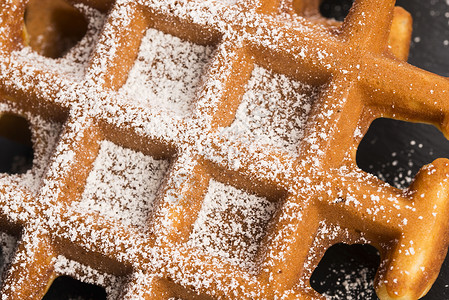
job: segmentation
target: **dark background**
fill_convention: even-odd
[[[418,170],[424,165],[440,157],[449,157],[449,143],[437,129],[430,125],[409,123],[387,119],[379,119],[374,121],[359,147],[357,155],[357,162],[360,168],[375,175],[396,187],[406,188]],[[329,249],[311,278],[311,284],[319,292],[337,299],[377,299],[372,284],[379,262],[377,251],[373,247],[365,245],[335,245]],[[412,14],[414,21],[414,30],[409,61],[413,65],[443,76],[449,76],[449,4],[444,0],[398,0],[396,4],[402,6]],[[45,297],[44,300],[59,300],[80,299],[91,300],[106,299],[105,290],[97,286],[85,284],[65,276],[56,280]],[[0,172],[18,173],[25,172],[30,166],[33,155],[31,147],[0,138]],[[449,259],[446,259],[436,282],[424,300],[442,300],[449,299]],[[325,17],[333,17],[342,20],[352,4],[352,0],[324,0],[320,10]]]

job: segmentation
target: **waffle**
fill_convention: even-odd
[[[41,299],[57,276],[65,275],[105,287],[110,299],[316,299],[325,298],[310,287],[309,278],[326,250],[335,243],[366,243],[377,247],[382,259],[374,285],[380,299],[416,299],[426,294],[438,274],[448,246],[448,161],[441,158],[422,168],[409,188],[400,191],[358,168],[355,159],[357,146],[373,120],[382,117],[435,124],[447,136],[447,80],[406,64],[411,28],[410,16],[390,0],[357,0],[343,24],[320,17],[316,0],[132,1],[73,0],[69,3],[50,0],[5,0],[0,3],[0,85],[2,118],[21,117],[28,121],[34,152],[33,166],[23,173],[1,175],[0,186],[1,245],[4,256],[1,299]]]

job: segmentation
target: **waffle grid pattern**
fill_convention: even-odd
[[[376,288],[380,299],[409,296],[414,299],[424,295],[437,275],[447,249],[448,161],[440,159],[422,169],[409,189],[398,190],[359,170],[355,162],[356,147],[374,118],[383,117],[433,123],[447,135],[447,80],[408,65],[393,55],[388,46],[390,27],[395,11],[393,0],[357,0],[345,22],[338,30],[329,30],[317,16],[316,1],[247,1],[235,3],[204,1],[79,1],[102,11],[110,10],[82,80],[74,80],[63,74],[18,58],[15,51],[20,49],[25,1],[7,0],[0,3],[1,87],[2,101],[11,111],[34,115],[63,124],[63,130],[38,192],[32,192],[6,176],[1,182],[1,221],[8,232],[21,233],[12,263],[5,275],[1,294],[4,299],[40,299],[58,273],[57,262],[60,255],[106,273],[127,278],[120,299],[217,298],[256,299],[292,298],[305,299],[321,297],[310,288],[308,278],[327,248],[337,242],[361,242],[373,244],[381,252],[382,262],[376,278]],[[146,29],[151,27],[198,44],[214,45],[216,49],[196,95],[195,108],[190,118],[150,107],[137,107],[115,92],[124,84]],[[70,209],[70,204],[79,198],[103,139],[160,159],[169,159],[171,163],[145,232],[95,213],[83,214]],[[222,133],[223,129],[231,124],[255,64],[315,87],[320,92],[313,103],[297,153],[274,147],[250,144]],[[189,246],[188,239],[212,179],[276,202],[278,207],[270,221],[255,258],[256,269],[251,272]],[[297,16],[296,12],[306,15],[308,19]],[[279,13],[280,7],[291,14]],[[80,267],[79,276],[87,276]]]

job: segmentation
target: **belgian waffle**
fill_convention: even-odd
[[[323,297],[310,287],[309,278],[325,251],[334,242],[373,244],[381,254],[381,264],[376,277],[376,290],[381,299],[418,299],[430,289],[447,251],[448,161],[441,158],[422,168],[410,188],[401,191],[358,169],[355,160],[357,146],[373,120],[380,117],[432,123],[447,135],[447,80],[406,64],[410,34],[410,17],[391,0],[357,0],[342,25],[318,16],[318,1],[266,1],[100,0],[59,1],[52,15],[47,11],[56,1],[4,0],[0,5],[0,75],[1,109],[4,116],[20,115],[29,121],[35,155],[32,168],[23,174],[4,174],[1,178],[0,198],[3,253],[12,253],[3,273],[2,299],[41,299],[56,276],[67,275],[106,287],[109,298],[132,299],[307,299]],[[88,21],[75,22],[77,30],[56,32],[51,22],[73,22],[60,16],[75,10]],[[84,36],[77,44],[64,36]]]

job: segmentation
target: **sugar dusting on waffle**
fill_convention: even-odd
[[[171,35],[163,33],[154,29],[148,29],[142,40],[139,53],[133,66],[129,73],[128,78],[125,84],[121,89],[122,93],[135,101],[137,105],[150,105],[158,107],[160,109],[167,109],[185,115],[192,111],[193,101],[203,73],[207,63],[211,57],[213,47],[197,45],[180,39]]]
[[[204,250],[210,254],[221,258],[235,265],[253,272],[255,267],[255,257],[259,248],[260,243],[264,236],[266,228],[276,208],[276,204],[271,202],[264,198],[249,194],[243,191],[216,181],[211,180],[198,217],[193,226],[193,230],[188,243],[190,245]]]
[[[70,276],[82,282],[91,284],[98,285],[105,288],[109,300],[110,299],[116,299],[119,295],[120,291],[123,284],[123,278],[105,273],[100,272],[90,267],[69,259],[59,254],[52,262],[54,265],[54,269],[58,276]]]
[[[48,174],[56,176],[45,182],[47,186],[42,189],[38,200],[48,205],[46,197],[57,200],[61,187],[57,186],[56,174],[51,173],[56,169],[69,170],[70,162],[76,158],[74,152],[69,150],[69,142],[78,142],[86,133],[82,129],[88,125],[96,126],[90,118],[95,118],[104,123],[109,123],[113,127],[131,131],[136,136],[167,144],[186,143],[182,146],[172,147],[181,152],[194,145],[193,153],[226,168],[230,167],[233,171],[239,170],[242,165],[249,165],[248,172],[258,173],[261,178],[280,184],[283,178],[286,182],[296,180],[294,176],[297,163],[290,153],[295,151],[301,138],[305,117],[311,109],[309,99],[302,93],[295,90],[303,84],[293,81],[282,75],[272,74],[258,67],[254,69],[253,77],[248,85],[255,84],[254,80],[263,79],[266,84],[272,83],[273,76],[284,92],[293,96],[292,102],[298,106],[297,100],[302,104],[300,117],[296,115],[297,106],[292,110],[274,112],[266,97],[254,98],[249,94],[244,97],[244,101],[260,101],[264,109],[246,104],[240,106],[235,123],[236,127],[251,114],[271,114],[274,120],[267,130],[256,122],[249,125],[254,127],[255,139],[260,140],[261,144],[275,144],[277,150],[266,149],[261,145],[250,145],[248,157],[240,154],[238,146],[234,146],[235,140],[227,140],[220,149],[201,148],[212,145],[222,137],[212,135],[203,139],[195,126],[190,127],[182,126],[191,123],[173,113],[162,111],[153,107],[134,106],[135,100],[156,103],[162,99],[175,103],[174,109],[170,104],[170,110],[186,112],[191,108],[183,103],[193,103],[192,96],[196,94],[195,87],[199,84],[198,74],[203,73],[208,54],[206,48],[190,44],[181,43],[178,39],[150,30],[149,34],[169,42],[168,46],[158,52],[190,53],[186,57],[193,58],[192,64],[182,65],[179,72],[179,61],[170,55],[164,56],[163,65],[177,65],[167,77],[180,75],[194,68],[194,76],[185,80],[179,90],[186,92],[178,97],[166,93],[166,89],[173,89],[169,80],[157,87],[164,90],[163,94],[154,93],[158,98],[143,100],[142,95],[129,95],[138,89],[148,88],[154,92],[156,87],[148,86],[148,72],[136,72],[144,75],[143,79],[138,76],[131,81],[138,85],[127,91],[129,98],[111,91],[101,90],[94,78],[108,72],[108,60],[94,61],[89,70],[88,79],[78,80],[84,75],[70,68],[58,73],[66,73],[67,77],[55,79],[41,71],[47,68],[59,68],[47,60],[40,64],[32,65],[40,60],[36,56],[25,51],[17,52],[11,58],[7,58],[0,64],[3,83],[12,89],[16,88],[31,92],[34,87],[30,82],[38,81],[39,91],[35,93],[46,101],[68,108],[73,108],[77,113],[70,114],[70,118],[86,109],[86,116],[78,119],[72,117],[66,126],[66,144],[60,144],[55,152],[58,157],[53,160]],[[134,231],[129,224],[143,226],[142,222],[145,218],[141,213],[139,203],[136,210],[133,201],[125,201],[113,208],[115,222],[109,222],[108,218],[95,218],[93,214],[75,214],[61,205],[46,213],[49,220],[48,225],[59,237],[80,245],[88,250],[103,252],[117,260],[128,264],[138,271],[144,269],[153,276],[168,276],[177,283],[187,286],[192,286],[200,290],[213,286],[218,293],[235,293],[236,297],[243,295],[247,297],[263,298],[268,289],[258,282],[255,277],[236,268],[230,275],[226,262],[216,260],[206,257],[206,263],[202,262],[202,251],[194,252],[188,257],[184,252],[184,245],[175,244],[170,250],[147,244],[148,236],[139,231]],[[294,61],[312,57],[317,57],[324,70],[333,68],[330,58],[333,53],[305,45],[302,36],[279,30],[268,24],[276,21],[275,17],[269,16],[262,17],[244,12],[233,13],[222,5],[211,5],[206,1],[151,1],[136,1],[148,9],[191,21],[208,27],[211,31],[215,30],[226,33],[225,37],[230,37],[237,33],[228,25],[246,21],[254,33],[243,32],[235,43],[246,42],[276,52],[278,47],[290,42],[300,41],[299,46],[285,49]],[[267,221],[269,215],[274,209],[268,201],[244,191],[231,187],[224,188],[222,183],[211,181],[212,185],[205,198],[215,204],[209,208],[205,202],[192,236],[194,245],[213,254],[230,259],[232,265],[248,267],[248,261],[241,259],[243,246],[249,246],[251,250],[257,248],[257,243],[251,242],[262,238],[263,233],[256,233],[249,244],[243,244],[237,240],[237,253],[217,253],[217,249],[200,244],[209,233],[202,232],[212,223],[202,226],[201,222],[222,209],[234,211],[242,215],[242,224],[253,224],[260,220]],[[128,25],[132,21],[126,16],[131,15],[128,1],[119,1],[109,17],[122,16],[123,23],[109,23],[104,27],[99,40],[101,45],[93,49],[98,53],[111,57],[117,54],[117,42],[111,32]],[[314,187],[306,186],[313,180],[307,175],[301,175],[300,179],[302,186],[297,182],[287,191],[294,194],[299,188],[304,195],[308,192],[325,191],[330,185],[321,184]],[[291,218],[301,220],[302,215],[293,202],[282,207],[281,212],[292,211]],[[129,164],[135,166],[131,161],[135,159],[145,159],[141,155],[106,144],[119,153],[126,153]],[[144,182],[136,189],[151,187],[153,196],[153,190],[161,181],[162,174],[156,179]],[[326,29],[316,26],[314,36],[324,35],[322,41],[337,39],[325,33]],[[241,224],[228,228],[218,228],[228,231],[231,237],[239,236],[241,232]],[[130,215],[135,214],[136,218],[125,220],[121,217],[116,218],[118,210],[128,211]],[[244,204],[252,204],[256,202],[265,206],[266,210],[249,210]],[[336,113],[334,107],[328,107],[322,117],[330,117]],[[108,215],[98,203],[89,203],[89,207]],[[314,32],[308,26],[297,26],[296,32]],[[325,139],[330,138],[324,132],[323,136],[307,140],[311,145],[320,138]],[[16,218],[23,218],[32,215],[34,206],[30,206],[30,211]],[[352,191],[350,186],[341,194],[350,198]],[[365,177],[352,174],[357,182],[364,182]],[[86,188],[85,192],[88,197],[98,192]],[[235,203],[231,201],[227,202],[230,194],[240,200]],[[90,181],[94,186],[98,181],[88,177],[88,187]],[[284,231],[273,239],[283,240]],[[134,276],[151,276],[137,271]],[[100,187],[100,197],[106,197],[107,192],[102,192]],[[205,92],[204,96],[212,98],[216,96]],[[283,128],[277,128],[274,123],[280,122]],[[146,292],[141,290],[135,293],[141,296]],[[276,96],[276,92],[268,90],[268,94]],[[97,227],[108,228],[99,233]],[[386,186],[380,186],[379,191],[387,190]],[[22,73],[14,71],[24,66]],[[142,54],[141,60],[145,61],[148,57]],[[284,295],[296,292],[293,288]],[[284,120],[283,116],[288,116],[290,123]],[[267,93],[265,89],[260,89],[261,94]],[[255,251],[250,251],[249,256],[254,256]],[[355,203],[348,201],[348,208]],[[213,17],[220,14],[224,19]],[[159,102],[159,107],[168,104]],[[306,198],[306,207],[311,200]],[[239,280],[246,283],[239,286]],[[140,265],[140,261],[145,261],[144,266]],[[221,237],[215,232],[211,235]],[[232,55],[223,57],[228,60]],[[153,202],[147,198],[143,201]],[[154,163],[152,158],[147,162]],[[109,157],[106,162],[112,162]],[[186,177],[191,174],[185,172]],[[184,101],[178,102],[181,97]],[[252,164],[246,161],[253,160]],[[281,149],[286,147],[289,151]]]
[[[5,113],[5,114],[12,113],[24,116],[29,122],[31,129],[34,154],[33,159],[32,167],[24,172],[19,174],[13,174],[6,176],[1,176],[0,181],[3,181],[5,185],[15,183],[26,188],[33,193],[37,193],[42,184],[43,177],[45,173],[52,154],[56,146],[62,127],[59,123],[46,120],[37,115],[34,115],[28,112],[25,112],[19,109],[12,103],[2,103],[0,106],[0,114]]]
[[[104,140],[101,144],[99,153],[93,165],[92,170],[87,179],[85,188],[81,200],[73,203],[73,208],[85,212],[96,211],[102,215],[116,219],[127,225],[133,225],[138,227],[144,229],[153,206],[153,202],[156,197],[159,188],[168,169],[168,162],[165,160],[155,160],[150,156],[146,156],[139,152],[124,148]]]
[[[212,180],[201,211],[192,233],[191,244],[210,253],[228,260],[233,264],[250,270],[254,268],[252,259],[257,251],[258,244],[263,237],[265,226],[275,210],[275,205],[267,200]],[[143,40],[141,51],[126,83],[122,91],[134,101],[153,104],[184,112],[188,112],[199,82],[198,75],[202,73],[211,51],[209,47],[197,46],[151,29]],[[154,160],[132,151],[118,148],[109,142],[103,142],[100,152],[87,183],[83,198],[78,205],[87,210],[93,210],[115,218],[127,225],[145,226],[147,212],[142,213],[141,206],[151,203],[166,167],[165,163],[154,167]],[[231,130],[240,131],[243,124],[248,124],[245,134],[254,135],[250,138],[262,144],[269,144],[295,152],[302,135],[303,125],[310,108],[310,94],[312,88],[290,79],[283,75],[276,74],[256,66],[252,77],[247,85],[250,90],[244,96]],[[76,49],[83,49],[81,56],[69,54],[60,60],[44,59],[26,49],[14,54],[13,59],[31,61],[40,69],[55,69],[72,80],[82,80],[84,72],[95,38],[79,44]],[[113,163],[123,164],[123,168],[138,167],[139,173],[129,175],[134,179],[144,171],[156,176],[148,181],[143,181],[135,188],[146,190],[143,198],[129,199],[127,193],[116,203],[113,198],[123,194],[124,190],[118,192],[109,198],[110,189],[125,187],[121,179],[111,187],[111,180],[115,180],[118,176],[103,173],[103,167]],[[96,273],[92,275],[89,269],[59,256],[55,264],[60,273],[74,276],[74,270],[80,267],[89,276],[100,278],[100,286],[102,279]],[[79,102],[85,100],[85,95],[92,97],[92,92],[78,85],[79,91],[59,91],[58,100],[63,102],[80,95]],[[114,108],[107,104],[100,96],[97,103],[93,103],[90,108],[98,109],[93,113],[115,115]],[[240,222],[221,225],[216,222],[223,218],[220,214],[224,209],[240,215]],[[235,250],[218,248],[206,241],[211,238],[225,243],[224,237],[229,238],[231,243],[236,241]],[[188,285],[208,286],[207,279],[200,273],[184,283]],[[274,102],[282,96],[288,96],[284,107],[277,107]],[[271,118],[269,124],[259,124],[259,120],[267,116]],[[167,271],[177,279],[179,270],[174,269]],[[148,65],[155,63],[151,56],[153,54],[160,55],[156,58],[156,69]],[[154,80],[154,76],[161,73],[166,81]],[[251,242],[247,243],[240,242],[242,233]],[[184,8],[180,7],[174,12],[182,17]],[[142,160],[146,161],[151,167],[141,169]],[[155,7],[165,6],[165,2],[155,2]],[[213,11],[211,6],[204,4],[197,5]],[[264,24],[256,20],[256,23],[263,32]],[[121,13],[126,14],[126,10],[115,10],[113,14]],[[92,201],[93,197],[102,198],[102,202]],[[288,170],[283,170],[283,164],[278,171],[288,174]],[[200,20],[204,14],[192,15]],[[102,24],[102,17],[97,16],[98,24]],[[168,258],[157,257],[155,263],[159,260],[163,261]],[[62,81],[64,87],[73,83]],[[114,50],[114,40],[108,42]],[[124,160],[118,158],[118,154],[123,154]],[[221,160],[221,154],[212,159]],[[196,136],[198,132],[191,132],[190,136]],[[140,180],[133,180],[132,184],[138,184]],[[106,171],[114,171],[114,165]],[[107,27],[103,35],[108,36]],[[306,55],[306,48],[300,55]],[[207,19],[197,21],[207,23]],[[152,130],[143,128],[144,132]],[[178,92],[172,95],[173,89]],[[270,153],[259,153],[263,156]],[[269,44],[269,36],[265,40]],[[227,26],[223,23],[217,26]],[[323,57],[328,55],[323,51]],[[106,243],[108,238],[104,237]]]
[[[45,57],[38,54],[29,47],[25,47],[20,51],[14,52],[15,59],[20,60],[32,61],[35,66],[39,68],[39,64],[43,68],[56,71],[61,74],[66,76],[72,80],[76,80],[80,81],[84,79],[85,73],[88,67],[90,56],[96,44],[105,20],[105,16],[98,11],[86,5],[80,4],[75,5],[83,14],[88,22],[87,32],[84,37],[61,58],[54,59]]]
[[[281,74],[277,74],[270,71],[259,66],[255,66],[250,79],[246,85],[242,101],[236,113],[234,122],[226,130],[249,139],[248,143],[256,143],[275,146],[281,149],[287,149],[293,153],[297,153],[300,142],[303,137],[303,133],[306,120],[312,106],[312,103],[316,93],[314,88],[305,84],[291,79]]]
[[[95,114],[116,116],[119,112],[102,97],[110,96],[130,101],[188,114],[200,80],[199,76],[204,73],[206,64],[212,53],[212,48],[196,45],[150,28],[142,41],[141,49],[126,83],[117,97],[108,91],[98,96],[98,102],[89,105]],[[276,205],[262,198],[212,180],[201,211],[193,229],[189,244],[245,269],[254,270],[254,258]],[[99,155],[87,180],[83,198],[79,203],[74,203],[72,209],[86,211],[92,210],[116,219],[124,224],[144,227],[150,207],[167,166],[164,162],[156,166],[153,159],[131,150],[120,148],[109,142],[103,142]],[[246,87],[248,91],[244,95],[233,123],[229,128],[230,132],[246,135],[249,139],[248,143],[266,144],[295,153],[303,134],[303,126],[311,107],[311,103],[316,92],[312,87],[256,66]],[[83,80],[89,57],[95,44],[100,27],[91,26],[90,38],[86,38],[62,59],[54,60],[43,58],[26,48],[12,56],[18,61],[32,61],[38,69],[54,69],[70,78],[68,82],[61,81],[63,86],[72,85],[71,80]],[[87,277],[98,278],[98,273],[92,274],[80,264],[58,257],[56,264],[61,273],[74,276],[77,268],[83,269]],[[96,98],[90,90],[78,85],[76,90],[59,91],[57,101],[67,102],[74,97],[81,96],[78,100],[82,102],[86,96]],[[168,271],[173,277],[188,285],[208,286],[208,280],[200,273],[190,279],[178,278],[180,271],[174,269]],[[138,172],[125,179],[126,183],[120,178],[117,185],[116,180],[123,175],[114,176],[114,164],[127,168],[137,168]],[[134,191],[127,194],[125,189],[129,183],[139,184],[135,190],[145,190],[144,195],[134,198]],[[234,213],[239,215],[240,222],[225,224],[220,223]],[[147,181],[135,180],[143,171],[156,175]],[[217,161],[223,159],[219,153],[207,152],[205,156]],[[263,147],[255,145],[253,151],[262,157],[270,155],[263,152]],[[161,252],[154,260],[156,266],[166,259]],[[200,22],[208,23],[203,14],[193,15]],[[126,8],[112,11],[112,14],[128,14]],[[277,171],[286,174],[293,172],[283,169],[285,164],[280,164]],[[263,32],[264,22],[256,19],[255,23]],[[103,16],[97,15],[98,22],[88,24],[103,24]],[[208,10],[215,10],[207,4],[196,4]],[[107,43],[114,53],[114,39]],[[154,3],[155,7],[166,6],[163,1]],[[174,12],[183,16],[183,6]],[[143,160],[150,166],[142,171]],[[120,189],[111,197],[107,197],[114,189]],[[108,37],[107,24],[102,35]],[[188,136],[196,137],[198,132],[190,132]],[[307,49],[303,49],[300,56],[306,56]],[[277,101],[285,97],[281,107]],[[224,244],[218,246],[208,239]],[[233,247],[224,246],[228,243],[234,243]],[[99,67],[105,67],[101,62],[94,68]],[[250,242],[243,242],[242,235]],[[268,124],[261,119],[269,118]],[[92,279],[79,278],[88,282]],[[144,133],[152,130],[144,128]],[[320,55],[327,56],[324,50]],[[265,37],[268,44],[270,37]],[[33,70],[29,69],[31,77]],[[96,72],[105,72],[100,69]],[[227,214],[221,215],[224,210]]]

